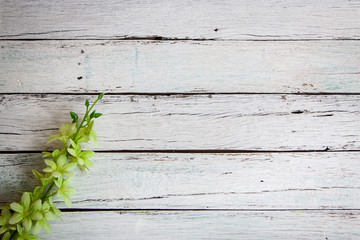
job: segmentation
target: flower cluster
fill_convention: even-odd
[[[65,144],[62,150],[57,149],[52,152],[44,152],[45,162],[47,167],[43,169],[43,173],[33,170],[35,177],[40,181],[41,185],[35,188],[33,192],[23,192],[20,202],[14,202],[1,207],[0,226],[0,235],[2,235],[2,240],[38,240],[40,231],[44,228],[45,232],[50,233],[51,229],[48,220],[53,220],[57,217],[61,219],[61,211],[53,204],[53,196],[57,196],[63,198],[66,206],[71,207],[71,201],[70,196],[76,193],[75,189],[71,186],[72,179],[75,175],[73,171],[78,165],[84,172],[94,165],[89,159],[96,154],[92,151],[87,150],[83,151],[79,142],[87,142],[92,141],[96,143],[97,134],[93,129],[94,119],[99,117],[103,114],[91,111],[98,100],[102,98],[104,94],[100,94],[95,102],[90,106],[88,99],[85,101],[86,111],[83,120],[79,123],[78,115],[70,111],[70,115],[73,120],[71,124],[67,123],[59,128],[59,134],[49,137],[49,142],[60,140]]]

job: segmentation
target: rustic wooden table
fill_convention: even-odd
[[[94,99],[99,92],[108,93],[96,108],[105,115],[96,122],[99,135],[99,147],[87,146],[99,152],[93,160],[95,166],[89,174],[78,173],[73,183],[77,191],[72,208],[63,213],[63,221],[52,221],[53,234],[41,234],[42,239],[327,239],[360,239],[360,11],[360,0],[325,0],[319,1],[302,0],[266,1],[255,0],[201,1],[114,1],[53,0],[13,1],[0,0],[0,204],[19,200],[19,190],[32,190],[36,183],[30,169],[43,169],[41,151],[52,149],[57,145],[46,145],[47,137],[55,133],[60,124],[70,121],[68,111],[82,111],[85,98]]]

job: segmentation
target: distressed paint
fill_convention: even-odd
[[[274,150],[278,151],[291,150],[359,150],[360,122],[353,119],[359,119],[360,95],[289,95],[267,94],[207,94],[203,95],[107,95],[96,107],[105,115],[96,122],[96,129],[100,132],[98,150],[242,150]],[[70,121],[69,111],[80,113],[84,111],[83,106],[86,96],[62,95],[26,95],[17,94],[1,96],[0,112],[2,116],[0,123],[1,134],[0,143],[0,150],[5,151],[36,150],[52,149],[55,145],[46,145],[48,136],[56,133],[59,125]]]
[[[109,212],[79,212],[63,214],[64,221],[57,220],[52,229],[52,235],[41,234],[44,240],[51,239],[64,240],[76,235],[78,240],[121,239],[165,239],[185,239],[245,239],[249,240],[268,239],[284,240],[293,239],[360,239],[360,216],[359,211],[247,211],[214,211],[208,212],[184,211],[111,211]]]
[[[30,41],[2,41],[0,51],[0,93],[66,93],[103,92],[124,93],[128,92],[143,93],[192,93],[196,92],[259,93],[296,93],[300,92],[319,93],[360,93],[360,42],[356,41],[254,41],[207,41],[203,42],[189,41]]]
[[[274,209],[360,209],[359,197],[360,193],[360,168],[358,162],[360,152],[322,152],[320,153],[245,153],[237,154],[183,153],[99,153],[92,159],[94,166],[87,174],[78,172],[72,184],[78,192],[72,199],[74,208],[97,209]],[[32,175],[31,169],[42,170],[45,166],[41,154],[0,154],[0,202],[11,202],[20,198],[19,190],[31,191],[38,184],[38,180]],[[66,206],[61,202],[60,207]]]
[[[360,31],[357,20],[360,13],[360,7],[357,1],[340,1],[336,0],[318,1],[305,0],[299,1],[290,0],[280,1],[245,0],[241,1],[231,0],[226,1],[208,0],[194,1],[190,0],[176,1],[155,0],[147,1],[106,1],[96,0],[92,1],[72,0],[57,1],[51,0],[39,0],[35,1],[2,1],[2,7],[0,11],[1,21],[0,38],[5,39],[106,39],[153,37],[158,36],[166,38],[187,39],[217,39],[256,40],[313,39],[359,39]]]

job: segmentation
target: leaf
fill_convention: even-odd
[[[56,163],[54,161],[47,159],[44,160],[46,165],[50,166],[52,169],[56,169],[57,167]]]
[[[43,178],[43,175],[37,171],[33,169],[32,171],[34,175],[37,179],[41,181],[41,178]]]
[[[64,165],[66,163],[67,159],[66,155],[61,155],[57,160],[57,165],[60,170]]]
[[[47,138],[49,139],[48,143],[50,143],[60,138],[61,136],[58,134],[54,134],[56,135],[53,135]]]
[[[5,217],[1,216],[0,217],[0,226],[2,226],[6,224],[7,223],[7,219]],[[1,233],[0,232],[0,234],[1,234]]]
[[[51,229],[50,224],[46,221],[44,221],[44,229],[47,234],[50,234],[51,233]]]
[[[76,113],[72,112],[70,112],[70,115],[73,120],[76,121],[78,120],[78,115]]]
[[[86,150],[84,151],[79,155],[83,158],[90,158],[94,156],[95,154],[95,152],[94,151]]]
[[[77,155],[76,151],[74,149],[70,148],[67,149],[67,150],[72,156],[76,157]]]
[[[39,211],[41,209],[42,205],[42,203],[40,199],[38,199],[32,203],[30,208],[34,211]]]
[[[26,217],[27,218],[24,218],[22,222],[22,226],[23,226],[25,231],[28,232],[30,231],[32,226],[32,222],[30,218]]]
[[[1,227],[0,230],[0,234],[2,234],[7,231],[7,228],[3,227]]]
[[[45,172],[53,172],[54,169],[50,167],[46,167],[46,168],[42,170]]]
[[[77,165],[77,163],[76,162],[73,162],[66,164],[64,168],[62,169],[65,171],[69,171],[74,169]]]
[[[46,212],[45,215],[45,219],[48,220],[55,220],[56,216],[54,213],[50,212]]]
[[[43,219],[43,215],[39,212],[33,212],[30,216],[31,219],[37,221],[42,220]]]
[[[9,220],[9,224],[15,224],[19,222],[23,219],[23,215],[20,213],[15,213]]]
[[[25,208],[29,207],[30,203],[30,194],[28,192],[24,192],[21,198],[21,201]]]
[[[89,102],[88,98],[86,98],[85,105],[87,107],[89,107]]]
[[[84,159],[85,163],[85,165],[89,167],[93,167],[93,163],[88,159]]]
[[[2,239],[3,240],[9,240],[11,235],[10,232],[6,232],[8,233],[5,233]]]
[[[105,93],[101,93],[98,97],[99,100],[102,99]]]
[[[98,118],[104,114],[100,113],[95,113],[94,116],[94,118]]]
[[[66,206],[70,208],[72,204],[71,201],[70,197],[66,195],[64,195],[64,199]]]
[[[90,118],[94,118],[94,116],[96,112],[96,110],[95,110],[90,114]]]
[[[24,207],[18,203],[15,202],[10,204],[10,208],[16,212],[21,213],[24,211]]]
[[[40,232],[43,226],[43,221],[37,221],[33,228],[33,229],[32,233],[36,235],[38,235]]]

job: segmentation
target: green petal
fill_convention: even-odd
[[[66,164],[64,168],[62,169],[65,171],[69,171],[73,169],[77,166],[77,163],[76,162],[73,162]]]
[[[8,219],[11,217],[11,214],[9,210],[9,209],[8,205],[7,207],[4,207],[2,211],[2,216],[3,216]]]
[[[64,195],[64,201],[66,205],[66,206],[70,208],[72,204],[71,201],[70,197],[66,195]]]
[[[93,163],[88,159],[84,159],[85,163],[85,165],[89,167],[93,167]]]
[[[45,211],[50,209],[50,204],[48,202],[44,202],[42,206],[42,210],[44,210]]]
[[[32,171],[35,177],[39,180],[43,177],[43,175],[37,171],[33,169]]]
[[[37,211],[41,210],[42,204],[41,200],[39,199],[38,199],[31,204],[31,208],[33,211]]]
[[[61,155],[57,160],[57,166],[61,169],[64,165],[66,163],[67,159],[66,155]]]
[[[77,154],[75,150],[71,148],[68,148],[67,150],[69,153],[70,154],[75,157],[77,156]]]
[[[29,235],[27,238],[27,240],[42,240],[37,236],[33,235]]]
[[[57,171],[53,171],[55,172],[52,172],[52,176],[56,178],[59,178],[63,175]]]
[[[54,170],[54,169],[50,167],[46,167],[46,168],[42,170],[45,172],[53,172]]]
[[[21,199],[22,205],[26,208],[28,208],[30,204],[31,199],[30,198],[30,194],[28,192],[24,192]]]
[[[63,172],[64,175],[69,177],[73,177],[76,175],[74,173],[69,171],[67,171]]]
[[[90,158],[94,156],[95,154],[95,152],[88,150],[84,151],[80,154],[80,157],[85,158]]]
[[[15,213],[9,220],[9,224],[13,225],[14,224],[18,223],[19,222],[23,219],[23,214],[19,213]]]
[[[57,167],[56,163],[54,161],[47,159],[43,160],[45,161],[46,165],[50,166],[52,169],[56,169]]]
[[[47,212],[46,214],[45,212],[45,219],[48,220],[52,220],[56,219],[56,215],[55,214],[51,212]]]
[[[57,135],[53,135],[47,138],[49,139],[48,143],[50,143],[58,139],[60,136],[59,134],[55,134]]]
[[[72,195],[76,194],[76,192],[75,188],[71,187],[66,188],[66,191],[65,191],[67,195]]]
[[[5,228],[5,226],[4,226],[0,228],[0,234],[2,234],[8,230],[9,229]]]
[[[10,232],[9,232],[5,233],[5,234],[2,239],[3,240],[9,240],[11,235]]]
[[[43,214],[39,212],[33,212],[30,216],[31,219],[37,221],[44,219],[43,218]]]
[[[2,226],[6,224],[7,223],[7,219],[3,216],[0,216],[0,226]]]
[[[84,160],[81,158],[77,158],[77,163],[78,161],[79,165],[84,165]]]
[[[33,229],[32,232],[34,235],[38,235],[40,233],[43,226],[43,221],[37,221],[36,224],[35,224]]]
[[[25,217],[27,218],[24,218],[22,222],[22,226],[23,226],[25,231],[28,232],[31,230],[32,222],[32,221],[29,217]]]
[[[15,202],[10,204],[10,208],[16,212],[21,213],[24,211],[24,207],[18,203]]]
[[[50,224],[46,221],[44,221],[44,229],[47,234],[50,234],[51,233],[51,229]]]

